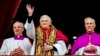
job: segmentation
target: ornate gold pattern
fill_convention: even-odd
[[[54,51],[52,50],[44,52],[46,51],[43,51],[43,45],[44,47],[43,40],[43,31],[41,27],[39,27],[41,26],[37,27],[36,31],[37,29],[37,36],[36,40],[37,38],[36,45],[36,50],[35,55],[48,56],[54,56]],[[56,37],[56,29],[52,24],[50,32],[46,40],[47,44],[49,45],[53,45],[55,43]]]

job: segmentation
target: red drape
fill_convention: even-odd
[[[7,34],[11,24],[12,23],[18,9],[21,2],[21,0],[0,0],[0,47],[2,43]]]

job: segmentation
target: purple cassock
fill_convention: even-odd
[[[76,51],[80,48],[87,46],[89,42],[89,35],[91,35],[91,41],[90,39],[91,44],[95,45],[96,46],[100,46],[100,34],[98,34],[95,32],[91,33],[87,33],[82,35],[78,37],[72,47],[71,54],[75,54]]]

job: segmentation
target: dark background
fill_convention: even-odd
[[[39,19],[41,15],[45,14],[49,15],[52,19],[53,23],[56,28],[60,30],[67,36],[68,36],[69,40],[69,44],[70,42],[72,45],[73,41],[72,37],[74,36],[78,36],[84,33],[85,33],[84,22],[84,18],[88,16],[95,18],[97,26],[95,30],[96,30],[96,32],[100,33],[100,28],[99,23],[100,25],[99,18],[100,18],[99,15],[100,14],[99,11],[99,3],[94,4],[96,3],[94,2],[93,0],[91,4],[91,2],[84,1],[86,2],[80,1],[68,1],[64,0],[66,1],[61,0],[57,1],[59,0],[54,1],[56,0],[22,0],[22,1],[19,8],[14,20],[14,21],[18,20],[23,22],[24,24],[27,18],[27,12],[26,7],[25,7],[27,3],[29,3],[33,6],[35,7],[35,12],[34,10],[33,19],[36,27],[37,26],[39,25]],[[8,33],[7,36],[7,38],[11,36],[13,36],[12,25],[11,28]]]

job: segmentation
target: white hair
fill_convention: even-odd
[[[25,25],[21,22],[19,21],[15,21],[17,22],[14,22],[13,27],[15,23],[20,23],[23,28],[24,26]]]
[[[42,17],[46,17],[49,21],[52,21],[50,16],[46,15],[42,15],[40,18],[40,21]]]
[[[84,22],[85,22],[90,19],[91,20],[92,20],[94,24],[95,22],[94,18],[90,17],[86,17],[84,20]]]

